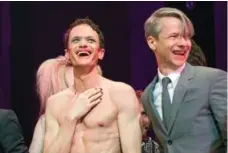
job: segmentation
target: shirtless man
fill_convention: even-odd
[[[140,113],[137,98],[135,92],[129,85],[122,83],[109,80],[99,75],[96,67],[98,60],[102,60],[104,55],[104,39],[102,34],[97,25],[95,25],[90,19],[77,19],[70,27],[66,34],[66,56],[70,61],[73,66],[74,76],[74,85],[71,87],[49,98],[47,104],[45,115],[46,119],[46,129],[44,147],[44,153],[141,153],[141,148]]]

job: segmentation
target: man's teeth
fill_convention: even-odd
[[[89,53],[87,52],[79,52],[78,55],[81,56],[89,56]]]
[[[173,51],[174,54],[179,55],[184,55],[186,53],[182,51]]]

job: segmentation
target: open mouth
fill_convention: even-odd
[[[184,56],[186,52],[184,51],[172,51],[174,55]]]
[[[81,57],[83,57],[91,55],[91,51],[78,51],[76,54]]]

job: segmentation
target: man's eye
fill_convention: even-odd
[[[170,38],[177,38],[179,36],[175,35],[171,35]]]
[[[96,41],[92,39],[88,39],[89,42],[94,42]]]
[[[72,42],[79,42],[81,40],[77,39],[73,39]]]

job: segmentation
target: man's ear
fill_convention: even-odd
[[[147,43],[150,49],[154,51],[156,50],[157,44],[156,38],[155,38],[152,36],[148,36],[147,39]]]
[[[106,50],[102,48],[102,50],[101,48],[98,55],[98,59],[101,60],[104,58],[105,51]]]

